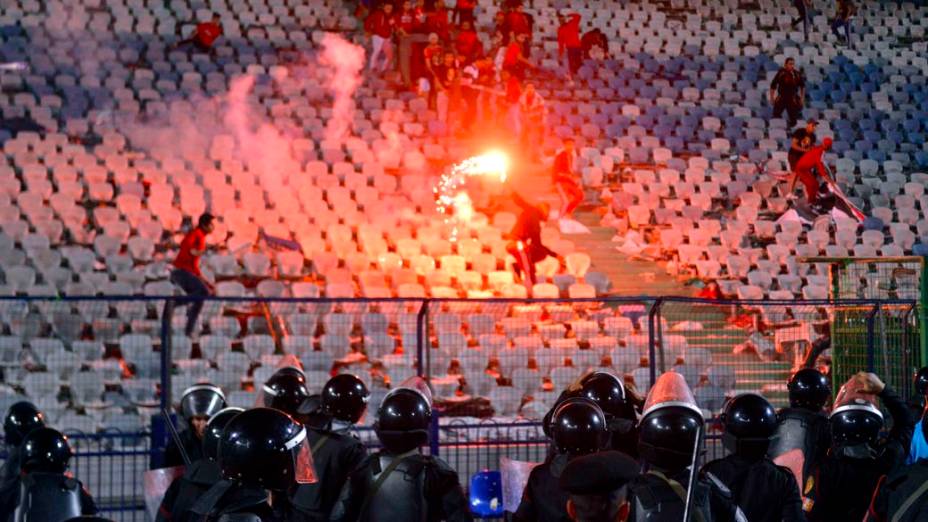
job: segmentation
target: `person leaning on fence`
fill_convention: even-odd
[[[198,317],[203,306],[203,298],[214,294],[212,285],[205,280],[200,270],[200,259],[206,250],[206,236],[214,230],[214,215],[205,212],[198,220],[197,226],[187,233],[181,242],[180,249],[173,263],[174,268],[171,273],[171,281],[182,289],[187,295],[195,298],[188,305],[185,333],[188,336],[193,336]]]

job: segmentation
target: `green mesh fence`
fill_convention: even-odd
[[[845,306],[835,309],[832,319],[833,353],[833,382],[835,390],[853,374],[862,370],[872,370],[907,397],[911,390],[911,379],[914,370],[926,362],[924,303],[924,260],[920,257],[870,258],[834,258],[818,257],[803,260],[818,265],[819,274],[825,266],[829,277],[831,299],[856,299],[879,300],[884,303],[859,306]]]

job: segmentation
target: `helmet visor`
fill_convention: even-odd
[[[184,418],[188,420],[195,417],[211,417],[226,406],[225,398],[220,388],[212,385],[204,384],[200,384],[187,389],[181,401],[181,413]]]
[[[294,457],[294,480],[299,484],[311,484],[317,482],[317,478],[315,473],[311,449],[307,435],[306,429],[302,428],[296,436],[286,443],[285,447],[293,453]]]
[[[410,389],[419,393],[425,398],[430,408],[433,406],[433,400],[432,393],[426,381],[422,377],[414,376],[403,381],[398,387],[391,391],[402,388]]]
[[[876,395],[863,392],[863,386],[859,380],[855,377],[851,377],[840,389],[835,399],[834,406],[831,416],[845,411],[858,410],[867,411],[877,415],[882,421],[883,415],[877,404]]]
[[[665,407],[676,406],[690,409],[702,416],[702,412],[696,402],[693,394],[682,375],[675,372],[666,372],[659,376],[655,384],[648,393],[644,407],[643,417],[653,411]]]

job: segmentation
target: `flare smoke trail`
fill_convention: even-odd
[[[327,33],[322,40],[322,51],[318,60],[321,65],[331,70],[327,77],[326,86],[330,91],[334,99],[331,118],[327,123],[325,135],[326,140],[337,142],[344,138],[350,131],[355,108],[354,93],[363,81],[362,74],[365,63],[365,50],[361,47],[353,44],[333,33]]]

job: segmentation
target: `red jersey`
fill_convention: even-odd
[[[400,10],[396,15],[395,20],[395,24],[398,29],[401,29],[408,34],[416,31],[419,27],[419,20],[421,16],[421,11],[417,8],[408,11]]]
[[[456,49],[457,53],[466,57],[474,56],[481,53],[482,49],[482,45],[476,32],[472,30],[468,31],[460,31],[456,39]]]
[[[570,153],[566,150],[561,150],[555,157],[552,169],[552,176],[555,182],[563,178],[568,178],[572,180],[572,176],[574,171],[574,154]]]
[[[518,64],[521,53],[521,47],[518,42],[512,41],[506,49],[503,62],[503,67],[507,68],[512,67]]]
[[[796,171],[811,171],[814,167],[822,176],[826,171],[825,167],[822,161],[822,157],[825,152],[825,147],[820,145],[812,148],[804,154],[796,164]]]
[[[577,48],[581,47],[580,32],[580,20],[581,18],[579,14],[570,14],[568,20],[558,28],[558,33],[557,37],[558,43],[558,50],[559,54],[563,54],[564,50],[568,48]]]
[[[457,0],[456,5],[457,10],[471,10],[475,9],[476,5],[476,0]]]
[[[528,19],[525,13],[513,11],[508,14],[506,20],[509,31],[518,34],[526,34],[530,33],[530,27]]]
[[[185,236],[181,243],[179,252],[173,263],[174,267],[187,271],[201,277],[199,265],[199,256],[194,256],[191,251],[194,250],[203,251],[206,245],[205,238],[205,232],[198,227],[196,227]]]
[[[212,22],[204,22],[196,25],[195,38],[199,44],[205,47],[211,47],[213,44],[223,33],[221,26]]]
[[[518,79],[514,77],[510,77],[506,85],[506,100],[511,104],[518,104],[521,96],[521,87],[520,83]]]
[[[378,10],[371,14],[365,21],[365,31],[383,38],[391,38],[395,21],[395,20],[392,16],[388,16],[384,11]]]
[[[426,16],[426,26],[429,32],[433,32],[439,35],[442,40],[446,40],[449,32],[449,19],[447,9],[441,9],[430,12]]]

